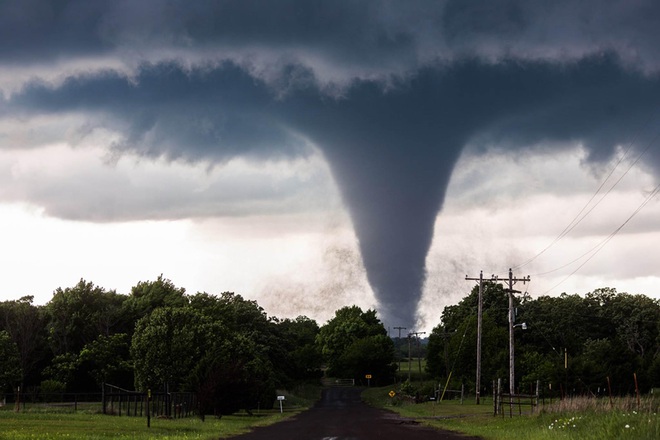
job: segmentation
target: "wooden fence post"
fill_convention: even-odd
[[[536,381],[535,400],[534,405],[532,408],[532,409],[533,414],[536,410],[539,404],[540,383],[540,381],[538,380]]]

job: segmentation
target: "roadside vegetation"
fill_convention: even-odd
[[[459,398],[440,402],[428,401],[416,404],[398,394],[391,398],[389,392],[401,390],[396,386],[366,389],[362,398],[370,405],[392,411],[426,425],[481,437],[485,440],[502,440],[514,438],[522,440],[571,439],[579,440],[630,439],[654,440],[660,437],[660,398],[646,397],[638,402],[636,398],[616,398],[610,403],[608,399],[583,398],[574,398],[554,401],[545,405],[533,414],[527,413],[519,416],[515,410],[512,418],[509,414],[494,416],[492,398],[482,398],[479,405],[475,405],[474,396],[460,403]]]
[[[75,413],[71,405],[60,405],[28,404],[19,412],[15,412],[13,407],[6,406],[0,409],[0,439],[15,440],[42,439],[50,440],[73,439],[98,440],[102,439],[137,440],[157,439],[174,440],[213,440],[232,437],[250,431],[255,428],[277,423],[295,415],[311,407],[319,398],[321,391],[321,385],[301,384],[291,391],[277,390],[278,395],[283,395],[285,399],[281,413],[279,408],[255,411],[250,414],[244,411],[220,417],[207,417],[204,422],[199,418],[193,417],[173,419],[159,418],[151,418],[148,428],[145,417],[110,416],[101,414],[101,403],[85,403],[79,404]]]
[[[85,412],[70,413],[52,412],[36,412],[30,411],[18,413],[4,410],[0,412],[0,439],[15,440],[42,439],[47,440],[74,439],[97,440],[103,439],[134,440],[160,439],[171,440],[189,440],[193,439],[206,440],[225,438],[247,432],[256,427],[276,423],[297,413],[300,409],[284,411],[281,415],[278,410],[263,411],[258,414],[249,415],[241,412],[220,418],[207,418],[204,423],[198,418],[170,419],[151,419],[151,427],[146,427],[146,418],[130,417],[117,417]]]

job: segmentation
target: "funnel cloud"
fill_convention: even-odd
[[[481,151],[497,149],[509,154],[527,151],[584,147],[591,163],[607,163],[624,144],[641,151],[653,137],[639,128],[657,113],[660,102],[660,34],[657,27],[660,9],[656,2],[613,2],[605,9],[596,2],[497,1],[325,2],[291,0],[267,2],[167,2],[105,2],[83,1],[36,2],[31,8],[23,1],[6,1],[0,9],[0,86],[3,92],[0,121],[27,120],[64,115],[75,118],[61,138],[66,141],[103,130],[114,134],[105,147],[114,155],[129,154],[195,163],[223,164],[238,157],[258,162],[304,158],[319,150],[327,162],[351,217],[369,282],[379,304],[378,311],[386,325],[414,327],[426,277],[426,260],[454,166],[466,149]],[[101,221],[149,218],[149,212],[109,212]],[[660,169],[660,153],[649,152],[648,168],[657,174]],[[17,148],[7,135],[0,134],[1,148]],[[483,173],[499,172],[484,162]],[[30,80],[17,80],[17,74],[29,75]]]

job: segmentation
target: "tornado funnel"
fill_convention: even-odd
[[[344,99],[329,100],[307,98],[307,105],[298,111],[300,127],[323,151],[353,222],[369,282],[377,299],[379,316],[385,325],[413,327],[426,276],[425,261],[432,240],[435,220],[442,205],[450,176],[464,143],[460,125],[446,108],[437,101],[440,92],[432,87],[412,85],[404,90],[384,91],[374,84],[364,83],[352,88]]]

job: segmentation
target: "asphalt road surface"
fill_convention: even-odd
[[[362,402],[360,396],[361,389],[351,387],[341,388],[337,387],[324,390],[321,400],[311,409],[285,421],[266,427],[261,427],[247,434],[232,438],[238,440],[403,440],[407,439],[424,440],[478,440],[478,437],[468,437],[448,431],[441,431],[425,427],[390,412],[370,407]]]

